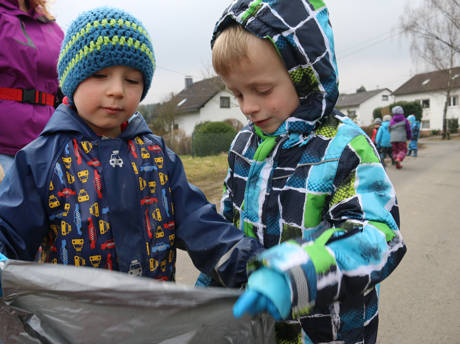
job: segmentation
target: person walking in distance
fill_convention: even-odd
[[[408,154],[406,155],[410,156],[417,157],[418,151],[418,141],[420,134],[420,123],[416,118],[414,114],[410,114],[407,118],[411,126],[411,138],[408,144]]]
[[[396,106],[392,108],[393,117],[390,123],[390,141],[392,145],[392,150],[393,160],[395,161],[397,170],[402,168],[402,162],[406,156],[407,150],[407,140],[411,140],[411,130],[409,121],[405,117],[403,108],[400,106]]]
[[[390,158],[393,165],[394,165],[394,162],[392,154],[392,146],[390,140],[390,136],[389,127],[392,116],[390,115],[383,116],[383,121],[377,133],[375,143],[380,155],[382,163],[385,167],[386,165],[385,160],[388,156]]]

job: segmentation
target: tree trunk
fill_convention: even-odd
[[[447,116],[448,104],[450,96],[450,89],[448,89],[446,93],[446,98],[443,111],[442,122],[443,120],[442,127],[442,139],[450,139],[450,136],[447,129]]]
[[[452,81],[452,68],[449,68],[448,73],[447,79],[447,83],[446,98],[443,111],[443,121],[442,138],[445,139],[450,139],[450,135],[448,131],[447,124],[447,116],[448,106],[450,98]]]

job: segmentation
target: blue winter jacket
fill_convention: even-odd
[[[42,260],[46,262],[111,269],[163,280],[174,280],[176,247],[185,248],[198,269],[213,276],[225,286],[238,286],[247,279],[246,261],[262,246],[254,239],[246,237],[216,212],[214,205],[208,203],[202,192],[187,182],[182,163],[177,155],[167,148],[160,137],[153,135],[141,115],[137,113],[132,116],[126,128],[117,139],[98,137],[68,105],[60,105],[39,137],[17,153],[13,167],[0,185],[0,252],[13,259],[33,260],[41,244],[43,251]]]
[[[390,140],[390,133],[389,129],[390,121],[384,121],[379,128],[376,137],[375,143],[377,147],[392,147]]]
[[[284,63],[299,97],[300,105],[273,134],[263,133],[252,123],[240,131],[231,146],[228,158],[229,166],[221,208],[225,217],[232,221],[248,236],[257,238],[268,249],[259,256],[255,265],[262,265],[284,275],[289,285],[291,318],[299,321],[303,331],[301,335],[298,324],[278,324],[277,331],[279,342],[350,343],[372,343],[376,341],[378,321],[378,300],[377,285],[393,271],[401,260],[406,250],[399,228],[399,212],[394,189],[379,159],[377,151],[367,135],[347,117],[334,109],[338,94],[338,80],[332,32],[327,9],[322,1],[308,1],[236,0],[228,7],[216,25],[213,40],[228,26],[237,23],[256,36],[271,41]]]

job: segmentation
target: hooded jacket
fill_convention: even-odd
[[[403,114],[394,114],[390,123],[390,128],[389,126],[390,134],[390,142],[405,142],[411,139],[411,127],[409,122]]]
[[[419,139],[420,133],[420,121],[417,121],[415,115],[410,115],[406,118],[409,122],[411,130],[411,141],[416,141]]]
[[[383,121],[377,133],[375,143],[377,147],[391,147],[390,136],[389,128],[390,122],[391,121]]]
[[[16,0],[0,0],[0,88],[12,88],[33,89],[55,95],[58,91],[58,85],[56,64],[63,36],[63,32],[56,22],[47,20],[33,9],[26,13],[20,10]],[[0,99],[0,154],[14,155],[20,149],[37,137],[43,129],[55,110],[53,106],[23,103],[16,101]]]
[[[228,158],[229,166],[221,208],[225,217],[232,221],[248,236],[257,238],[268,250],[261,254],[257,263],[283,273],[287,278],[291,295],[291,317],[299,320],[304,332],[304,342],[317,342],[372,343],[376,339],[378,318],[378,297],[375,286],[392,272],[401,260],[406,250],[399,231],[399,213],[394,189],[380,162],[375,148],[363,131],[349,119],[334,109],[338,94],[338,80],[332,32],[327,9],[322,1],[260,1],[240,0],[232,2],[216,25],[212,41],[228,26],[237,23],[256,36],[271,40],[282,58],[299,96],[300,105],[274,134],[266,135],[251,124],[240,131],[231,146]],[[264,149],[271,140],[272,149]]]
[[[33,260],[41,243],[43,250],[42,260],[46,262],[104,268],[164,280],[174,280],[176,246],[187,250],[197,268],[212,275],[226,286],[240,285],[246,278],[246,260],[262,247],[256,240],[246,237],[218,214],[213,206],[197,188],[188,183],[179,157],[166,147],[162,139],[153,135],[140,114],[133,115],[126,128],[117,139],[98,137],[69,106],[61,104],[39,137],[17,153],[15,163],[0,186],[0,252],[13,259]]]

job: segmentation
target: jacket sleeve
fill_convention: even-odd
[[[167,164],[175,212],[176,230],[177,239],[186,249],[196,267],[201,271],[227,287],[238,287],[247,281],[247,275],[246,266],[249,259],[264,248],[256,239],[247,237],[239,230],[217,213],[215,206],[209,203],[201,191],[187,181],[184,169],[180,158],[165,146]]]
[[[35,169],[43,171],[47,169],[31,154],[27,154],[23,151],[19,151],[16,155],[14,163],[6,175],[4,180],[0,184],[0,251],[11,259],[29,260],[30,261],[34,259],[40,244],[48,229],[48,221],[44,201],[42,197],[42,192],[47,189],[45,176],[40,177],[31,170],[35,164]],[[36,159],[31,165],[30,158]],[[47,165],[49,162],[42,161]]]
[[[381,146],[382,142],[381,143],[382,139],[383,126],[380,126],[378,130],[376,135],[375,144],[377,147]]]
[[[221,201],[221,212],[224,217],[229,221],[233,221],[234,219],[233,208],[233,203],[231,199],[232,190],[230,185],[229,182],[233,172],[232,172],[231,168],[229,168],[224,183],[224,188],[223,195]]]
[[[407,140],[411,140],[412,136],[412,132],[410,123],[406,118],[405,121],[405,126],[407,138]]]
[[[285,273],[290,284],[292,304],[291,313],[293,317],[309,314],[314,306],[325,307],[336,301],[358,297],[384,279],[396,268],[406,251],[399,229],[399,213],[394,189],[377,157],[374,149],[364,134],[353,138],[346,146],[342,153],[338,163],[334,181],[334,190],[328,198],[323,220],[324,228],[321,235],[311,241],[289,241],[265,251],[259,256],[257,264],[264,265],[277,271]]]

